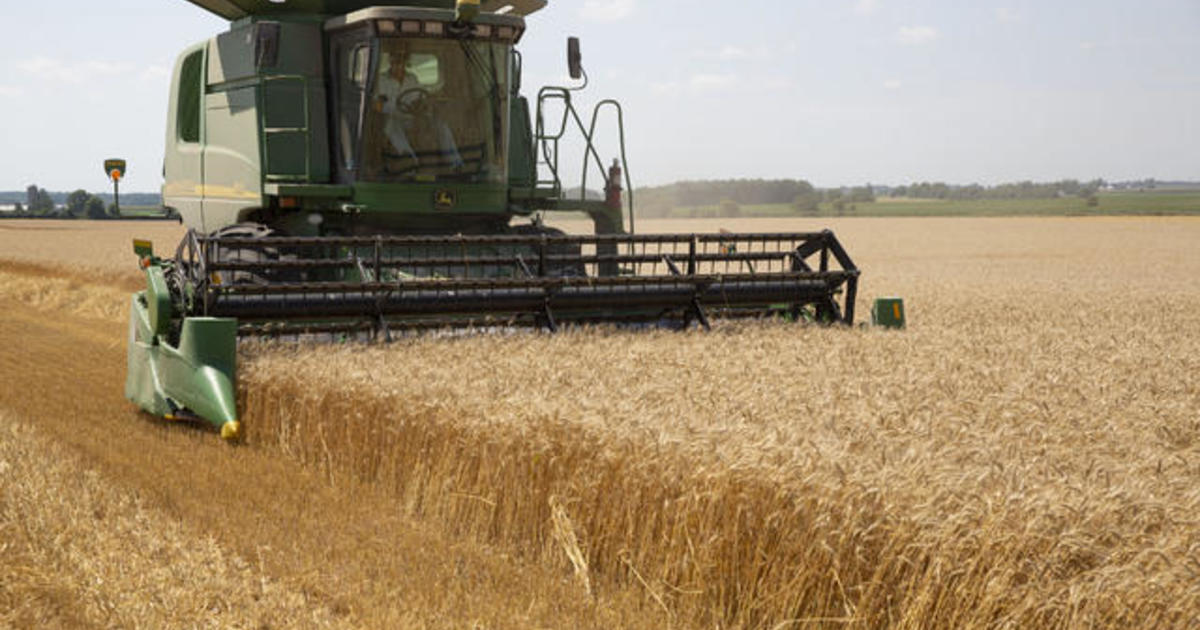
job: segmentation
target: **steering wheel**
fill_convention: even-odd
[[[396,110],[403,114],[411,116],[416,116],[422,113],[427,107],[428,102],[431,97],[430,93],[426,89],[419,87],[413,87],[402,91],[397,96],[395,100]]]

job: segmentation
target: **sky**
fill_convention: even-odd
[[[614,98],[624,105],[630,171],[637,186],[710,178],[803,178],[821,187],[937,181],[962,184],[1070,178],[1200,180],[1200,0],[1084,1],[820,0],[715,2],[710,0],[551,0],[550,7],[532,16],[521,48],[525,64],[524,93],[534,97],[538,85],[566,82],[565,38],[579,35],[591,84],[573,98],[586,117],[599,99]],[[227,23],[182,0],[6,0],[0,4],[0,23],[7,25],[0,55],[0,190],[23,189],[32,182],[51,190],[108,190],[101,163],[108,157],[126,157],[130,167],[123,191],[156,191],[160,185],[169,74],[180,49],[227,29]],[[600,125],[600,152],[606,161],[617,154],[613,124]],[[564,164],[581,164],[581,155],[564,155]]]

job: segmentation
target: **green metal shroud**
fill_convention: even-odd
[[[192,317],[173,322],[171,298],[161,265],[151,264],[146,270],[148,289],[131,296],[126,397],[148,412],[169,419],[199,418],[218,428],[227,439],[238,438],[240,430],[237,414],[235,389],[237,321],[227,318]]]

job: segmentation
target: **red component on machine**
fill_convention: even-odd
[[[609,170],[608,176],[608,180],[605,191],[605,200],[608,207],[617,210],[621,210],[623,205],[622,198],[622,188],[621,184],[622,170],[618,160],[614,158],[613,163]]]

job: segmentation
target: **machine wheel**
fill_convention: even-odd
[[[265,269],[252,271],[238,270],[217,272],[222,284],[245,285],[263,285],[282,282],[298,282],[302,280],[301,274],[295,270]],[[221,249],[218,253],[218,259],[223,262],[235,262],[254,263],[296,260],[297,256],[282,251],[276,247],[265,246],[261,247],[248,246],[235,249]],[[257,239],[283,235],[264,225],[252,223],[242,223],[219,229],[211,235],[218,238],[244,238]]]
[[[571,262],[553,264],[547,270],[547,274],[554,277],[587,277],[586,266],[581,262],[575,261]],[[566,236],[566,233],[559,229],[530,224],[510,227],[512,234],[520,236]],[[555,244],[548,249],[547,256],[567,256],[578,258],[582,255],[580,246],[572,244]]]

